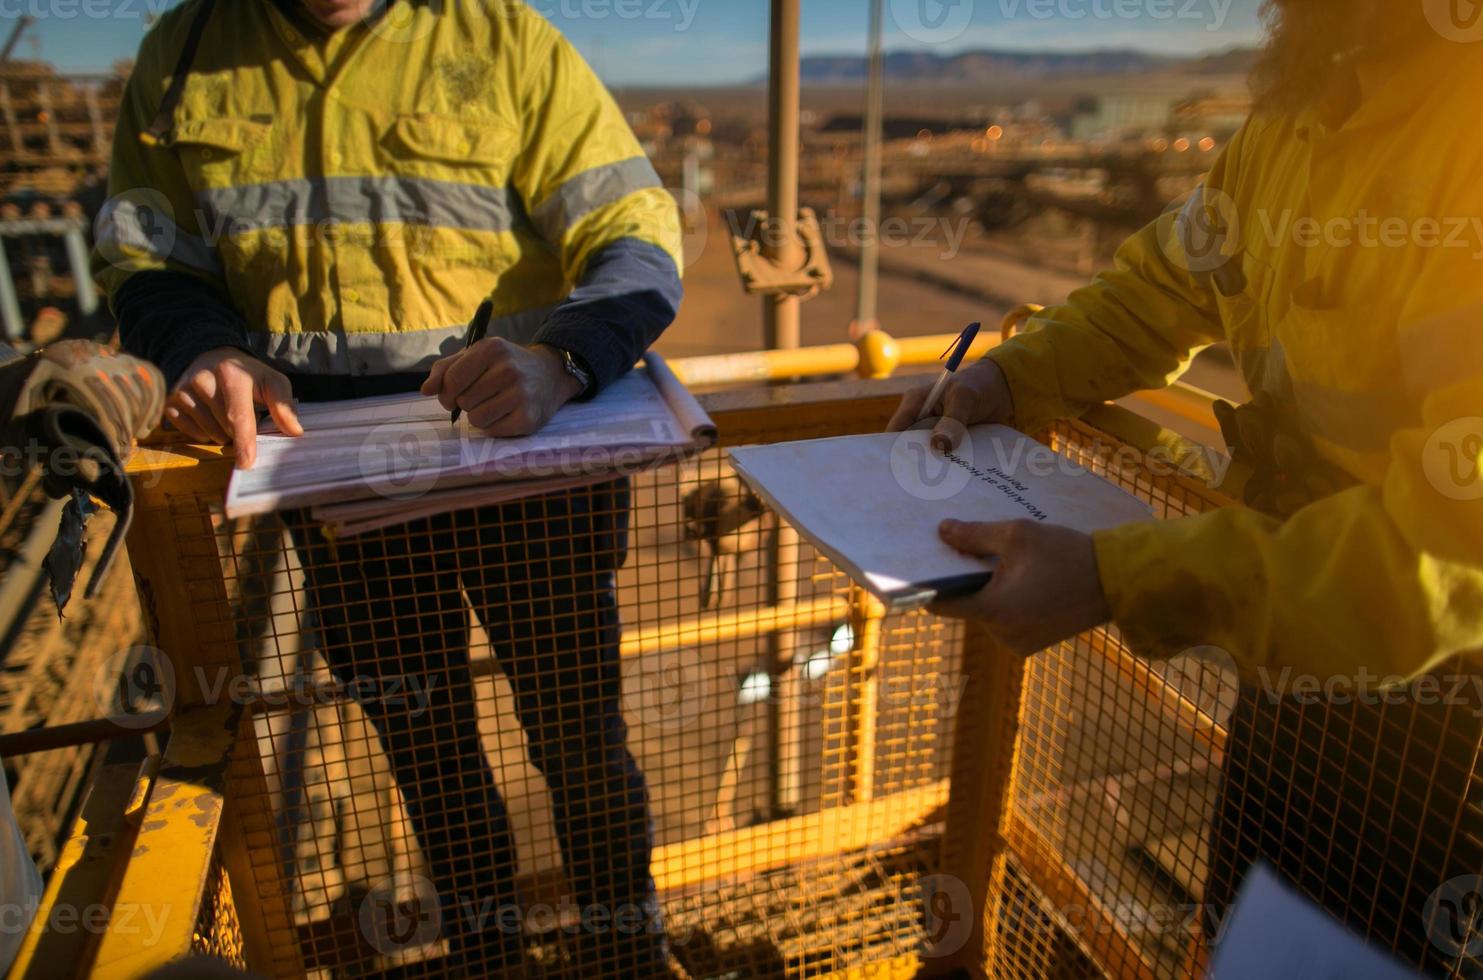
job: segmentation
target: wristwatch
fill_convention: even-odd
[[[582,389],[574,398],[583,399],[590,395],[594,386],[594,379],[592,373],[569,351],[555,346],[551,347],[561,356],[563,367],[566,373],[578,381]]]

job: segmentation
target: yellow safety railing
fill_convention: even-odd
[[[918,368],[937,364],[956,336],[948,334],[897,338],[875,329],[856,342],[783,350],[765,350],[677,359],[671,364],[682,381],[694,387],[750,383],[836,375],[852,375],[869,379],[890,377],[901,368]],[[1207,444],[1220,445],[1220,433],[1211,405],[1216,401],[1213,393],[1179,380],[1165,390],[1138,392],[1135,398],[1190,423]],[[977,359],[1021,328],[1029,318],[1044,308],[1026,303],[1003,316],[998,333],[983,330],[970,349],[969,359]]]
[[[1284,731],[1286,706],[1242,699],[1228,661],[1199,650],[1164,664],[1134,658],[1112,629],[1100,629],[1025,661],[1002,655],[982,631],[919,614],[892,616],[805,546],[788,562],[767,545],[780,526],[767,515],[726,543],[731,589],[713,606],[697,599],[705,557],[693,501],[740,502],[745,492],[727,477],[725,446],[880,430],[911,378],[735,388],[702,396],[721,433],[722,451],[633,480],[628,562],[617,571],[628,744],[649,780],[655,837],[651,865],[675,959],[690,976],[1198,976],[1229,868],[1260,838],[1245,821],[1342,801],[1341,813],[1392,814],[1384,778],[1464,756],[1457,770],[1429,769],[1435,787],[1476,786],[1477,732],[1448,715],[1429,756],[1383,735],[1398,761],[1376,768],[1384,714],[1336,714],[1321,778],[1254,737],[1250,709]],[[141,502],[129,547],[146,623],[173,671],[171,735],[163,756],[140,771],[105,769],[48,889],[42,919],[94,902],[113,911],[110,928],[83,944],[53,928],[35,932],[16,974],[129,976],[197,952],[273,975],[447,971],[452,939],[388,931],[377,910],[414,927],[427,908],[428,856],[376,734],[346,690],[314,663],[303,553],[279,524],[227,522],[218,513],[230,463],[219,451],[182,446],[145,451],[133,466]],[[1147,500],[1167,520],[1231,504],[1201,449],[1133,414],[1107,405],[1044,435],[1058,450]],[[531,769],[497,662],[499,642],[470,634],[472,698],[516,833],[523,909],[560,908],[571,887],[543,779]],[[1466,855],[1474,790],[1420,801],[1408,881],[1418,887]],[[1348,871],[1350,924],[1422,966],[1464,977],[1471,961],[1408,942],[1360,874],[1367,862],[1392,866],[1402,859],[1356,851],[1359,870]],[[595,973],[570,928],[524,920],[520,934],[537,975],[627,975],[625,955],[606,953]],[[779,375],[870,372],[879,336],[846,360],[842,346],[749,358]],[[1319,855],[1354,844],[1321,823],[1294,858],[1320,878],[1336,873]],[[948,337],[897,346],[899,364],[934,360]],[[738,381],[711,362],[677,362],[689,381]],[[1256,790],[1270,783],[1284,792],[1282,810]],[[307,705],[284,695],[307,681]],[[1232,804],[1233,772],[1245,794]]]
[[[775,937],[785,973],[816,961],[845,972],[874,964],[900,971],[981,963],[992,938],[977,929],[925,960],[920,915],[893,920],[886,910],[916,898],[920,880],[950,872],[973,909],[988,907],[995,856],[1008,836],[985,827],[984,816],[1005,811],[1019,669],[988,654],[965,655],[985,641],[922,615],[888,620],[881,607],[811,552],[782,574],[795,584],[793,600],[770,604],[761,580],[734,607],[667,616],[666,600],[642,604],[623,634],[622,657],[636,663],[700,649],[730,670],[747,658],[732,649],[777,634],[823,636],[847,625],[848,651],[832,662],[809,723],[825,728],[823,745],[793,750],[821,768],[798,813],[720,814],[716,802],[747,794],[746,781],[774,781],[790,731],[736,739],[713,795],[702,802],[680,794],[680,808],[707,820],[657,843],[652,868],[671,923],[701,924],[730,905],[685,897],[749,880],[797,880],[801,869],[847,876],[884,875],[873,904],[856,899],[831,918],[795,911],[792,936]],[[140,498],[129,550],[153,644],[167,654],[173,675],[171,736],[164,756],[142,773],[112,772],[100,783],[48,891],[47,906],[69,905],[92,894],[116,910],[151,910],[152,929],[110,929],[90,947],[68,949],[66,961],[101,975],[133,975],[192,952],[212,952],[277,976],[365,963],[314,931],[345,926],[324,904],[305,917],[303,870],[285,870],[284,805],[277,759],[263,729],[278,707],[263,686],[224,703],[216,677],[241,675],[247,580],[241,567],[255,556],[217,511],[231,464],[218,450],[182,446],[144,451],[132,466]],[[730,390],[705,397],[727,445],[879,430],[909,379]],[[903,363],[928,363],[951,338],[923,338],[901,345],[877,336],[852,349],[867,373],[878,373],[881,351]],[[643,490],[682,507],[686,490],[725,476],[723,458],[715,453],[694,472],[652,475]],[[762,356],[786,373],[833,373],[842,360],[834,348]],[[655,503],[636,506],[634,535],[679,531],[677,514]],[[31,938],[19,974],[56,965],[58,935],[43,930]],[[951,720],[950,691],[973,689],[981,707],[971,724]],[[690,382],[732,380],[704,362],[676,362]],[[1113,411],[1108,426],[1147,435],[1146,424]],[[1167,701],[1168,687],[1133,670],[1149,688]],[[292,582],[276,593],[303,602]],[[777,794],[753,787],[753,800],[775,799]],[[272,642],[283,645],[287,634],[271,626]],[[663,567],[644,559],[640,575]],[[531,879],[532,893],[554,887]],[[806,694],[793,677],[792,697]]]

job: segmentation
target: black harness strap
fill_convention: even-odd
[[[193,65],[199,44],[214,7],[216,0],[200,0],[200,5],[192,21],[187,38],[174,70],[170,84],[165,93],[151,123],[140,135],[140,140],[148,145],[160,145],[166,141],[173,126],[174,113],[182,95],[188,75]]]

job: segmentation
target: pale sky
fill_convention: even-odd
[[[886,0],[886,43],[889,50],[932,50],[947,54],[971,48],[1070,49],[1125,47],[1160,53],[1195,54],[1259,40],[1258,0]],[[768,5],[764,0],[529,0],[530,4],[563,29],[610,85],[720,85],[752,80],[765,72]],[[174,5],[177,0],[0,0],[0,25],[6,36],[23,13],[36,19],[15,54],[25,59],[38,54],[68,72],[105,71],[115,60],[133,55],[150,14]],[[860,54],[864,52],[869,6],[867,0],[802,0],[804,54]]]

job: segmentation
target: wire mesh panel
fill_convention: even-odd
[[[203,905],[199,913],[192,941],[192,952],[198,955],[210,957],[240,969],[245,968],[244,946],[229,878],[218,862],[213,862],[209,870]]]
[[[232,523],[217,513],[215,476],[178,477],[148,498],[132,545],[153,633],[173,664],[181,703],[236,699],[249,712],[227,795],[245,853],[227,857],[245,947],[265,935],[280,975],[471,975],[752,977],[942,973],[959,966],[990,977],[1168,977],[1200,974],[1245,867],[1262,858],[1361,933],[1436,975],[1477,976],[1481,875],[1478,687],[1454,683],[1439,704],[1418,688],[1384,703],[1302,702],[1242,684],[1226,652],[1199,647],[1161,664],[1134,659],[1113,630],[1099,630],[1019,663],[985,648],[977,631],[920,614],[892,617],[759,505],[716,452],[628,480],[336,539],[303,512]],[[1175,518],[1230,503],[1216,492],[1118,439],[1078,422],[1052,432],[1054,446]],[[720,425],[733,443],[877,430],[893,398],[867,411],[738,412]]]
[[[996,867],[985,969],[993,977],[1162,977],[1200,974],[1247,868],[1266,860],[1302,891],[1378,945],[1436,975],[1477,976],[1477,906],[1483,890],[1478,756],[1481,708],[1469,664],[1449,666],[1435,680],[1450,696],[1427,698],[1428,680],[1373,703],[1363,697],[1300,697],[1239,675],[1227,651],[1200,646],[1164,663],[1134,659],[1112,630],[1099,630],[1032,658],[1027,668],[1007,851]],[[1150,501],[1161,518],[1177,518],[1229,503],[1220,495],[1085,425],[1067,424],[1052,433],[1056,448]]]
[[[956,626],[922,615],[884,617],[882,609],[766,512],[731,474],[722,450],[625,480],[338,538],[303,512],[232,522],[217,513],[215,491],[167,493],[173,540],[151,542],[180,556],[195,648],[171,655],[183,699],[238,698],[251,713],[251,739],[228,794],[245,822],[252,882],[232,881],[234,895],[283,908],[302,971],[310,975],[751,976],[818,976],[916,957],[923,947],[922,877],[938,870],[961,636]],[[220,647],[231,646],[246,669],[228,667]]]

